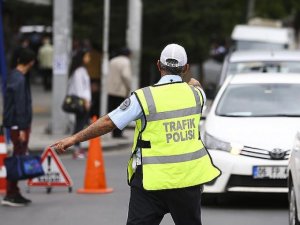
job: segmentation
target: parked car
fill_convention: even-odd
[[[300,126],[300,76],[296,76],[288,74],[269,74],[257,73],[255,74],[239,74],[228,77],[218,93],[207,116],[204,128],[203,140],[212,158],[215,165],[222,171],[222,175],[214,182],[205,185],[204,192],[209,193],[248,192],[279,193],[288,193],[287,180],[288,175],[287,170],[288,160],[293,142],[293,138]]]
[[[256,73],[260,72],[267,73],[296,73],[300,74],[300,51],[268,51],[255,50],[251,51],[239,51],[228,54],[223,64],[222,70],[219,81],[219,86],[223,83],[228,76],[237,74],[248,73]]]
[[[227,53],[230,52],[256,50],[274,51],[283,50],[292,50],[296,49],[295,33],[293,28],[289,27],[282,27],[282,23],[278,20],[274,20],[259,18],[253,18],[248,21],[248,24],[239,24],[235,26],[233,30],[231,35],[231,39],[230,50],[225,52]],[[214,96],[215,90],[217,90],[221,80],[221,84],[225,81],[224,77],[220,76],[220,72],[222,68],[222,62],[211,57],[203,63],[203,72],[204,76],[203,83],[204,87],[209,93],[213,98]]]
[[[300,168],[300,132],[297,132],[294,143],[294,146],[292,150],[288,166],[288,175],[289,199],[289,225],[300,225],[300,220],[299,222],[300,214],[300,210],[299,212],[300,206],[300,172],[299,174]]]
[[[203,70],[204,76],[203,74],[202,84],[205,90],[206,94],[209,99],[213,99],[215,97],[216,89],[218,88],[220,81],[220,76],[222,69],[222,67],[223,63],[215,60],[213,59],[207,59],[203,64]]]

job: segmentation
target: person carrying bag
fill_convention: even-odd
[[[6,194],[1,203],[2,205],[15,207],[18,206],[24,206],[32,202],[21,195],[18,183],[20,176],[16,173],[23,170],[22,169],[18,171],[18,164],[15,160],[19,158],[25,157],[28,152],[28,145],[30,134],[32,118],[32,100],[29,80],[28,78],[28,74],[33,66],[35,61],[35,53],[29,49],[22,49],[18,57],[18,64],[8,77],[7,82],[7,86],[4,98],[3,126],[10,130],[10,135],[13,146],[13,157],[6,160],[7,170],[8,175],[7,180]],[[30,165],[27,163],[25,171],[30,173]],[[13,177],[15,179],[9,179]]]
[[[75,120],[74,133],[76,133],[84,128],[85,125],[88,124],[89,115],[89,111],[91,106],[91,91],[90,78],[87,71],[86,66],[90,61],[90,52],[83,50],[77,53],[72,60],[70,71],[70,77],[68,83],[67,94],[65,98],[63,103],[62,108],[65,112],[75,114]],[[75,148],[73,154],[73,159],[85,159],[85,154],[84,150],[80,148],[80,143],[76,143]]]

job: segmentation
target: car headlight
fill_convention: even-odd
[[[300,150],[300,132],[298,131],[295,137],[294,143],[293,146],[293,150]]]
[[[231,143],[220,140],[216,138],[209,134],[205,133],[204,139],[204,143],[207,148],[210,149],[221,150],[229,152],[232,154],[237,155],[239,155],[244,146],[240,144],[236,143]]]
[[[213,149],[226,151],[230,151],[230,143],[223,141],[220,140],[207,133],[206,133],[204,137],[204,141],[205,145],[208,149]]]

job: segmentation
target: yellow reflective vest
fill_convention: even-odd
[[[220,175],[220,171],[213,165],[211,159],[200,138],[199,125],[203,103],[203,98],[200,91],[186,83],[180,82],[147,87],[138,90],[134,92],[142,108],[145,120],[145,124],[143,128],[141,119],[136,121],[135,136],[132,150],[134,155],[137,149],[141,150],[142,170],[143,178],[142,182],[145,190],[157,190],[181,188],[203,184],[211,181]],[[130,182],[134,173],[132,166],[133,156],[128,162],[128,181]]]

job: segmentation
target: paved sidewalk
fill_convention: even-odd
[[[52,135],[47,133],[47,129],[51,120],[52,94],[52,92],[44,92],[42,85],[36,84],[31,85],[33,105],[33,117],[32,128],[29,146],[30,151],[43,151],[46,147],[63,138],[68,136],[70,134],[62,135]],[[124,134],[127,138],[125,139],[113,139],[110,134],[104,135],[101,139],[102,145],[104,150],[115,149],[119,147],[130,146],[132,143],[134,132],[132,128],[128,129],[125,129]],[[88,142],[82,144],[83,148],[88,148]],[[2,107],[0,108],[0,118],[2,123]],[[2,97],[1,95],[0,102],[1,107],[2,105]],[[11,149],[12,145],[8,145],[8,149]]]

